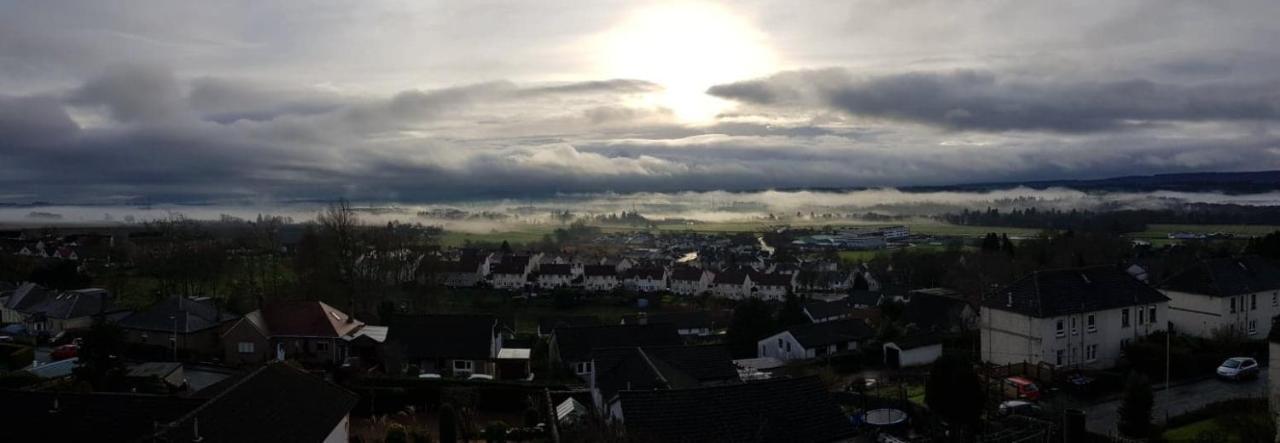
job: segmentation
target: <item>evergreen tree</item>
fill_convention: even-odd
[[[810,322],[807,316],[804,314],[802,305],[798,296],[789,290],[785,297],[784,304],[778,314],[777,323],[779,329],[784,329],[791,326],[806,324]]]
[[[731,321],[726,334],[726,340],[732,355],[736,358],[747,358],[757,356],[756,346],[758,341],[775,332],[775,326],[771,308],[764,301],[754,298],[742,301],[735,307]]]
[[[1118,430],[1122,435],[1133,438],[1147,438],[1152,431],[1152,411],[1154,404],[1153,394],[1149,385],[1147,378],[1139,373],[1134,372],[1129,377],[1125,387],[1121,404],[1117,412],[1119,417]]]
[[[927,406],[957,431],[963,432],[976,426],[979,422],[985,398],[981,382],[971,363],[960,357],[945,354],[935,362],[929,374],[925,388],[925,401]]]

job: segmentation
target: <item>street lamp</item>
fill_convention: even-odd
[[[174,315],[169,316],[173,323],[173,331],[172,335],[170,339],[172,348],[173,357],[173,361],[178,361],[177,352],[177,317]]]

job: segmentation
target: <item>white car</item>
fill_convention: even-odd
[[[439,374],[435,373],[420,373],[418,376],[419,379],[440,379],[443,377]]]
[[[1219,377],[1232,380],[1239,380],[1257,376],[1259,372],[1259,365],[1255,359],[1246,357],[1234,357],[1226,360],[1218,367],[1216,372]]]
[[[485,374],[473,374],[468,377],[468,380],[490,380],[490,381],[494,379],[493,376]]]

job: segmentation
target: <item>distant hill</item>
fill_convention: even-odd
[[[916,186],[900,188],[904,191],[913,192],[958,191],[987,191],[1021,186],[1036,189],[1059,187],[1087,191],[1131,192],[1146,192],[1159,190],[1197,192],[1205,192],[1216,191],[1231,194],[1249,194],[1280,190],[1280,171],[1259,171],[1255,172],[1218,172],[1163,174],[1143,176],[1129,176],[1088,180],[1052,180],[1040,181],[979,183],[937,186]]]

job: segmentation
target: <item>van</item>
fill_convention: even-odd
[[[1015,376],[1006,378],[1004,382],[1005,386],[1005,395],[1010,397],[1030,400],[1034,401],[1040,399],[1040,392],[1038,386],[1031,380],[1024,377]]]

